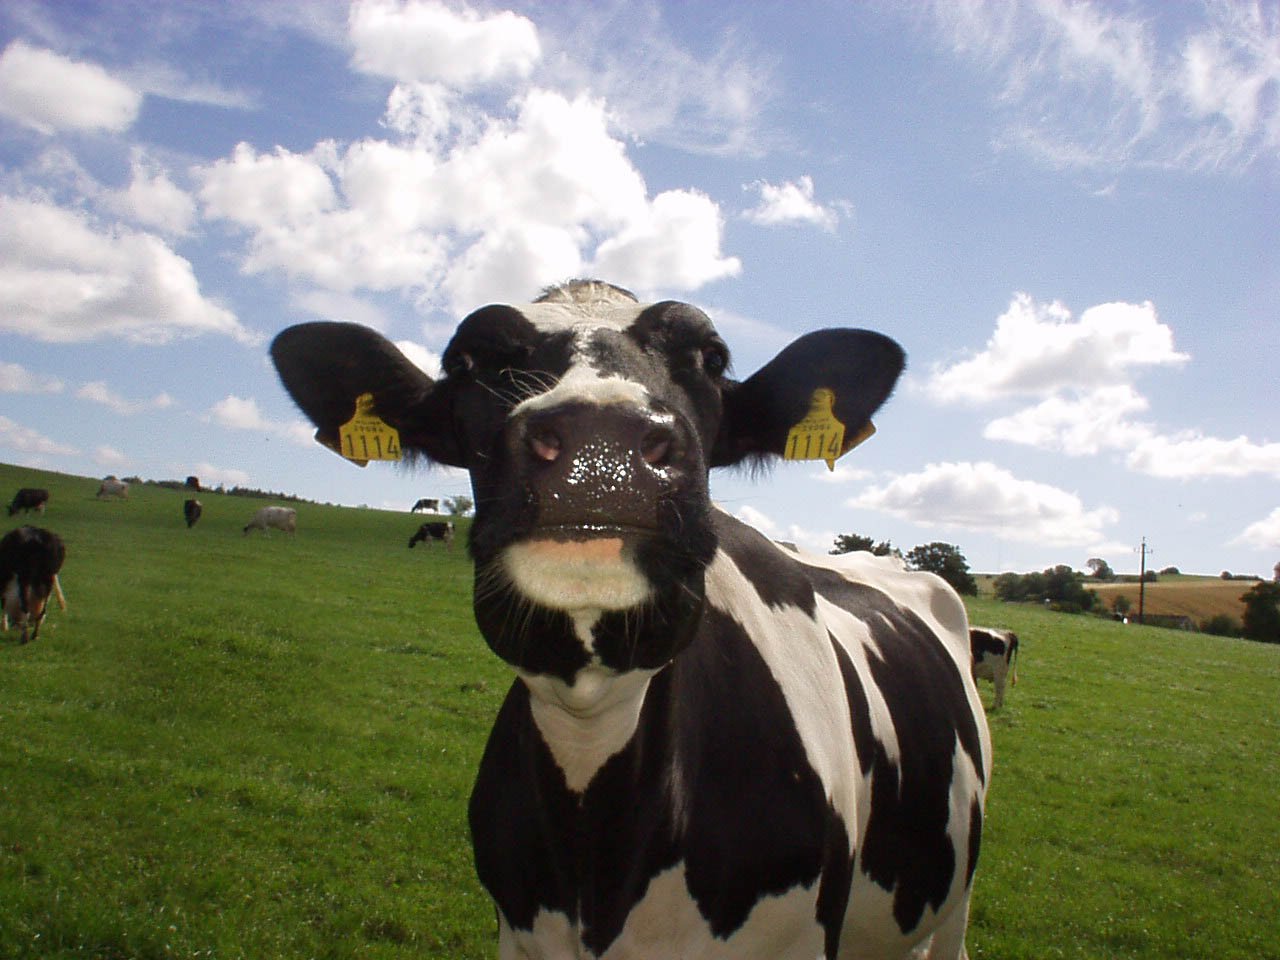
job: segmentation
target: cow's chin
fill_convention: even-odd
[[[508,578],[519,593],[529,600],[548,608],[570,612],[627,610],[647,603],[652,593],[652,584],[635,563],[633,535],[610,529],[566,531],[536,531],[528,538],[507,546],[503,553],[503,565]]]

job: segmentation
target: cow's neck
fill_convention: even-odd
[[[594,663],[578,671],[571,683],[549,675],[520,675],[530,692],[530,711],[538,730],[564,776],[567,788],[578,794],[583,793],[596,773],[608,759],[626,746],[635,732],[651,679],[656,670],[635,670],[619,673]]]

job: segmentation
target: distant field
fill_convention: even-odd
[[[127,502],[97,502],[97,481],[0,465],[0,495],[6,503],[18,485],[49,486],[54,497],[41,523],[65,537],[67,611],[53,610],[38,642],[24,646],[0,634],[0,957],[106,960],[324,958],[491,958],[497,955],[493,910],[474,877],[465,807],[486,735],[511,675],[478,638],[470,608],[471,568],[461,547],[405,549],[419,518],[399,513],[298,504],[298,536],[240,534],[259,501],[202,493],[206,517],[190,532],[182,525],[180,492],[140,486]],[[1275,793],[1280,771],[1280,647],[1069,616],[980,599],[969,601],[974,622],[1016,629],[1022,639],[1018,683],[991,721],[996,759],[968,942],[974,959],[1278,960],[1275,897],[1280,885],[1280,844],[1275,843]]]
[[[1188,616],[1199,624],[1221,613],[1230,616],[1239,623],[1245,607],[1240,597],[1253,588],[1256,581],[1224,580],[1218,577],[1162,576],[1158,582],[1146,584],[1144,604],[1145,613],[1155,615]],[[1115,583],[1091,586],[1098,594],[1100,601],[1110,608],[1116,596],[1124,595],[1131,603],[1131,616],[1136,615],[1140,585],[1136,583]]]

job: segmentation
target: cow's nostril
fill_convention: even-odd
[[[640,443],[640,452],[645,462],[652,466],[665,466],[670,460],[674,438],[672,431],[666,427],[658,427],[645,434]]]
[[[543,430],[530,434],[527,439],[528,447],[537,459],[547,462],[554,462],[561,454],[563,442],[557,434],[549,430]]]

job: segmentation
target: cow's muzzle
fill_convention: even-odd
[[[515,428],[514,440],[535,511],[535,528],[576,538],[589,537],[620,530],[655,531],[662,527],[664,507],[681,488],[689,455],[689,435],[677,418],[668,413],[625,405],[568,404],[529,412]]]

